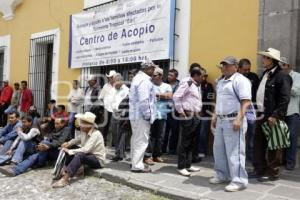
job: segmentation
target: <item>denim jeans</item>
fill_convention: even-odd
[[[150,133],[150,139],[145,155],[146,158],[151,156],[154,158],[161,157],[162,155],[162,148],[165,130],[165,124],[166,120],[164,119],[156,119],[152,125],[151,124]]]
[[[44,152],[38,152],[31,155],[20,163],[13,167],[13,170],[17,176],[18,175],[21,174],[25,172],[31,167],[35,165],[38,167],[41,167],[45,165],[48,158],[53,160],[57,159],[59,152],[59,150],[57,149],[49,149],[48,151]],[[45,140],[40,143],[47,144],[49,144],[49,142]]]
[[[175,119],[174,119],[173,115],[176,115],[173,113],[169,113],[167,117],[166,125],[165,130],[163,145],[162,149],[163,153],[170,152],[168,153],[175,154],[177,151],[178,142],[179,132],[179,121]]]
[[[11,105],[3,112],[6,114],[11,113],[9,112],[16,111],[17,110],[16,106],[12,105]]]
[[[18,164],[14,167],[13,166],[13,170],[17,176],[18,175],[19,175],[25,172],[36,163],[37,159],[38,159],[39,153],[36,153],[31,155],[20,163]]]
[[[97,169],[101,168],[100,162],[99,162],[95,156],[96,155],[81,153],[77,153],[76,155],[72,156],[67,155],[68,158],[66,162],[66,170],[71,178],[72,177],[76,174],[76,173],[78,169],[79,169],[81,165],[87,165],[91,168],[93,169]]]
[[[247,129],[247,122],[245,118],[243,122],[239,131],[233,131],[233,120],[226,118],[227,119],[222,119],[218,117],[217,122],[213,148],[214,154],[214,159],[215,163],[214,167],[216,174],[216,178],[223,180],[227,180],[237,184],[246,186],[248,183],[248,178],[247,173],[245,167],[245,136]]]
[[[285,156],[285,160],[287,164],[295,165],[296,161],[297,150],[298,134],[299,130],[300,118],[299,114],[292,114],[294,115],[286,116],[285,121],[287,124],[290,131],[290,135],[291,145],[286,151]]]
[[[70,128],[71,132],[72,139],[73,138],[75,138],[75,115],[78,113],[70,112],[69,114],[69,118],[68,127]]]
[[[5,155],[6,153],[10,148],[13,143],[13,140],[8,140],[4,143],[3,147],[1,147],[0,151],[0,155]]]
[[[35,153],[36,149],[35,146],[36,148],[36,146],[34,142],[30,140],[31,141],[20,141],[20,143],[18,145],[17,149],[15,151],[13,156],[11,160],[15,163],[19,163],[23,161],[23,156],[24,158],[25,153],[31,154]]]
[[[247,141],[246,156],[247,160],[252,161],[253,159],[253,154],[254,140],[254,136],[256,128],[256,122],[251,121],[250,123],[248,120],[247,124],[248,123],[247,133],[246,137],[247,135]]]

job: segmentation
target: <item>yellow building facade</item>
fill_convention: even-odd
[[[233,55],[239,58],[245,57],[250,59],[254,65],[255,70],[258,35],[258,24],[259,2],[251,0],[213,0],[209,1],[199,0],[177,0],[177,5],[178,9],[176,20],[180,21],[178,27],[183,26],[178,30],[174,32],[180,32],[178,39],[179,41],[175,48],[178,62],[174,64],[175,68],[181,73],[181,77],[187,75],[188,67],[192,62],[198,62],[207,69],[211,82],[221,74],[216,66],[222,58],[228,55]],[[70,20],[70,15],[83,11],[86,3],[82,0],[24,0],[22,3],[14,8],[14,14],[13,18],[9,20],[0,17],[0,52],[6,47],[6,51],[4,61],[4,72],[3,79],[9,79],[11,84],[14,82],[28,79],[30,75],[30,68],[37,68],[39,64],[45,61],[40,61],[31,67],[32,52],[36,53],[34,59],[38,59],[38,48],[43,41],[39,43],[32,43],[36,38],[40,38],[52,35],[53,48],[53,60],[49,63],[54,68],[50,72],[53,76],[51,80],[52,86],[52,97],[62,97],[57,100],[62,103],[66,103],[65,98],[70,89],[68,83],[75,79],[78,79],[82,70],[78,69],[69,69],[68,64]],[[94,4],[101,3],[104,1],[94,1]],[[0,13],[2,3],[0,1]],[[4,18],[4,13],[2,10],[2,15]],[[1,37],[5,42],[1,42]],[[47,51],[42,49],[41,52]],[[58,84],[53,82],[61,82]]]

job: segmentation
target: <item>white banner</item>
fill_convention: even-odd
[[[175,10],[175,5],[174,0],[129,0],[104,6],[96,11],[92,11],[71,15],[69,59],[69,66],[72,68],[77,68],[109,65],[140,62],[148,59],[153,60],[168,59],[172,59],[173,55],[174,16]]]

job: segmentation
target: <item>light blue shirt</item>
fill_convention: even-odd
[[[216,110],[216,114],[219,115],[227,115],[229,114],[238,113],[240,109],[240,103],[238,99],[239,97],[240,100],[251,100],[251,84],[249,80],[245,77],[239,73],[235,73],[228,79],[227,80],[224,78],[219,81],[217,85],[217,89]],[[235,91],[238,96],[238,98],[237,97],[235,94]],[[233,89],[234,86],[234,91]]]
[[[155,118],[156,111],[155,107],[156,99],[154,88],[154,87],[151,81],[151,77],[144,73],[145,72],[140,71],[133,79],[131,84],[129,96],[129,119],[132,120],[141,120],[139,119],[149,120],[151,124],[152,123],[154,122]]]
[[[168,108],[168,106],[169,104],[173,102],[172,101],[166,100],[160,100],[158,99],[156,103],[156,119],[167,119],[167,114],[172,111]],[[172,88],[169,84],[163,83],[160,84],[162,85],[155,85],[154,83],[154,89],[156,94],[159,94],[172,93]]]
[[[290,101],[288,107],[287,116],[289,116],[295,114],[299,114],[300,95],[300,73],[294,72],[296,71],[292,71],[288,74],[292,77],[293,83],[291,91]]]

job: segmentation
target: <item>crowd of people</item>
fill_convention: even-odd
[[[231,56],[226,57],[216,66],[220,68],[220,77],[213,83],[208,82],[208,73],[199,63],[193,63],[190,67],[188,77],[178,81],[179,75],[177,69],[170,69],[166,75],[163,69],[151,61],[142,62],[139,70],[135,69],[128,72],[128,81],[125,81],[121,74],[113,70],[106,74],[107,82],[101,89],[96,76],[90,76],[87,81],[89,87],[81,89],[79,80],[74,80],[68,98],[68,107],[62,104],[56,105],[55,99],[49,100],[47,112],[41,116],[34,105],[32,92],[27,87],[26,80],[20,83],[14,83],[14,90],[6,80],[1,91],[0,104],[0,163],[0,172],[8,176],[17,176],[30,169],[44,166],[50,161],[55,161],[61,151],[66,152],[67,158],[59,176],[52,186],[63,187],[69,184],[72,177],[82,175],[86,164],[92,168],[103,168],[107,162],[105,146],[115,147],[115,155],[111,162],[119,162],[129,157],[131,161],[130,170],[134,173],[151,173],[151,165],[164,162],[164,154],[178,155],[177,167],[179,175],[188,176],[201,169],[193,165],[209,154],[209,145],[210,132],[214,134],[213,149],[215,176],[208,181],[212,184],[228,183],[224,190],[231,192],[246,189],[249,178],[257,178],[260,182],[277,180],[280,176],[282,163],[288,171],[296,167],[297,140],[299,129],[300,74],[294,71],[288,60],[280,56],[280,51],[270,48],[257,53],[262,56],[264,71],[261,79],[251,71],[251,62],[247,59],[238,60]],[[247,172],[245,165],[247,160],[253,163],[254,171]]]

